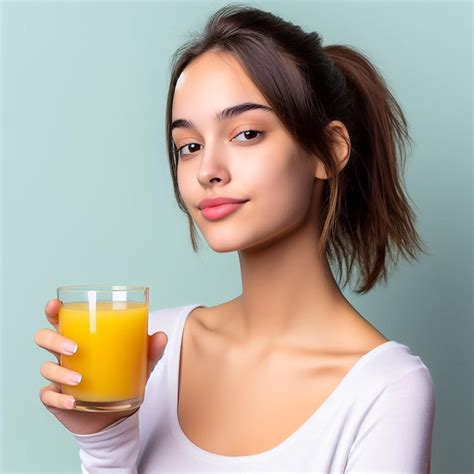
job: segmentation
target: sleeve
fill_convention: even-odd
[[[435,417],[435,398],[433,382],[429,371],[425,365],[409,372],[397,381],[388,385],[375,400],[360,425],[350,450],[346,466],[345,473],[366,473],[370,472],[400,474],[431,474],[431,454],[432,436]]]
[[[71,432],[79,446],[79,453],[82,474],[137,474],[137,463],[139,452],[139,410],[129,416],[118,420],[103,430],[97,433],[82,435]]]

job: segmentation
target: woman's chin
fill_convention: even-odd
[[[211,241],[207,241],[209,248],[216,252],[221,253],[235,252],[241,249],[241,247],[235,239],[232,241],[233,240],[228,241],[220,240],[220,241],[216,239],[216,240]]]

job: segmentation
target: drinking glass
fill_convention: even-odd
[[[94,412],[111,412],[134,409],[140,406],[143,401],[147,374],[148,342],[148,322],[149,288],[144,286],[96,285],[78,285],[57,287],[57,296],[61,303],[59,314],[59,333],[78,344],[77,351],[71,355],[60,354],[60,366],[82,373],[82,381],[76,386],[62,384],[62,393],[74,396],[76,403],[76,410]]]

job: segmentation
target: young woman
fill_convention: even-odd
[[[143,405],[131,413],[85,413],[68,409],[58,387],[69,373],[52,362],[42,367],[42,374],[54,383],[41,390],[41,400],[74,436],[79,445],[83,472],[125,472],[129,473],[274,471],[303,472],[392,472],[429,473],[435,408],[433,383],[427,366],[408,347],[383,335],[354,308],[341,292],[356,266],[359,274],[357,293],[365,293],[387,277],[389,258],[396,263],[399,253],[412,258],[424,248],[414,227],[414,216],[402,187],[403,146],[409,138],[403,113],[374,66],[360,52],[345,46],[322,46],[320,37],[267,12],[248,6],[229,5],[212,15],[202,35],[180,48],[173,64],[166,113],[166,136],[176,199],[189,220],[193,250],[197,250],[195,224],[215,252],[238,251],[242,281],[242,294],[214,307],[196,304],[152,311],[149,322],[150,344],[149,376]],[[58,355],[63,338],[53,331],[43,330],[35,337],[38,344]],[[51,301],[47,309],[48,319],[55,325],[58,301]],[[346,279],[336,283],[330,264]]]

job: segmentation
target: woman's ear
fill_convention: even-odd
[[[350,143],[350,139],[348,131],[344,124],[341,121],[333,120],[327,126],[330,138],[331,148],[334,156],[338,164],[338,172],[340,172],[347,164],[350,154],[351,148]],[[315,177],[324,180],[329,178],[323,163],[319,158],[316,161]]]

